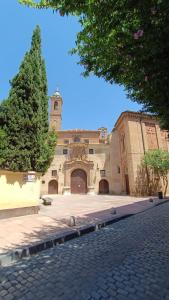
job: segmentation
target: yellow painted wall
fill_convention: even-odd
[[[15,172],[0,170],[0,210],[4,209],[8,209],[26,207],[36,206],[39,205],[40,189],[40,174],[32,173],[30,171],[29,175],[35,174],[35,181],[30,182],[26,181],[25,176],[29,174],[28,173],[16,172]]]

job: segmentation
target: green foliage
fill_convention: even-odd
[[[6,134],[4,130],[0,129],[0,165],[4,163],[6,156],[6,152],[8,144],[7,143],[7,138]]]
[[[103,77],[107,82],[124,85],[129,98],[144,105],[144,110],[156,114],[160,117],[162,126],[169,130],[169,91],[168,87],[169,75],[169,41],[168,37],[169,33],[168,19],[169,11],[169,0],[144,0],[140,1],[124,0],[102,0],[98,1],[94,0],[43,0],[39,1],[27,0],[21,0],[18,2],[39,8],[50,8],[60,12],[60,15],[70,14],[78,15],[82,30],[77,34],[76,48],[71,53],[78,53],[80,57],[80,63],[85,69],[84,76],[93,73],[99,77]]]
[[[11,82],[11,88],[8,99],[0,105],[0,127],[2,130],[1,137],[4,142],[4,136],[8,144],[0,146],[1,150],[3,147],[3,156],[1,156],[0,165],[1,168],[17,171],[24,171],[33,170],[39,172],[45,172],[49,166],[54,153],[56,138],[54,143],[54,132],[48,132],[48,106],[47,83],[44,60],[42,59],[41,52],[41,45],[40,28],[37,26],[33,33],[31,47],[30,51],[26,53],[24,58],[20,66],[18,74],[15,76]]]
[[[154,169],[156,173],[162,174],[164,172],[168,172],[169,170],[169,152],[164,150],[159,150],[159,149],[157,150],[152,150],[147,152],[144,156],[143,160],[144,164],[148,166],[149,167]]]
[[[162,150],[158,149],[159,150],[153,150],[146,152],[143,158],[143,164],[152,170],[157,175],[159,179],[162,178],[165,189],[164,194],[166,194],[166,192],[168,184],[168,180],[169,164],[169,152],[167,151]]]

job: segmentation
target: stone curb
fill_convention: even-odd
[[[26,246],[28,247],[19,248],[12,251],[7,252],[3,254],[0,254],[0,267],[9,265],[12,263],[22,259],[22,258],[29,257],[38,253],[44,250],[55,247],[56,246],[89,233],[99,230],[107,226],[125,219],[137,214],[141,213],[156,206],[162,205],[163,204],[169,201],[169,199],[166,199],[154,204],[150,207],[146,208],[139,212],[116,216],[112,218],[108,218],[102,221],[92,224],[85,225],[68,231],[49,238],[36,243],[37,244]]]

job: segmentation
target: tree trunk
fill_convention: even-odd
[[[166,174],[165,179],[165,183],[164,194],[164,198],[166,196],[168,185],[168,176]]]

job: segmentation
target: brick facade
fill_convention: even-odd
[[[57,134],[57,143],[55,156],[51,165],[47,172],[42,179],[41,194],[48,194],[49,190],[61,194],[71,194],[73,181],[72,175],[75,170],[81,170],[85,172],[86,176],[86,183],[87,187],[86,192],[90,194],[96,194],[107,191],[111,194],[147,195],[148,191],[146,173],[141,166],[141,161],[145,152],[150,149],[164,149],[169,151],[169,133],[160,129],[158,121],[149,115],[133,112],[123,112],[118,119],[111,133],[107,134],[107,128],[100,128],[97,130],[82,130],[78,129],[72,130],[61,130],[62,110],[62,99],[58,91],[51,98],[51,103],[50,126],[56,130]],[[72,191],[76,191],[75,185]],[[77,186],[78,192],[81,188]],[[80,178],[77,182],[82,182]],[[81,174],[82,172],[76,172]]]

